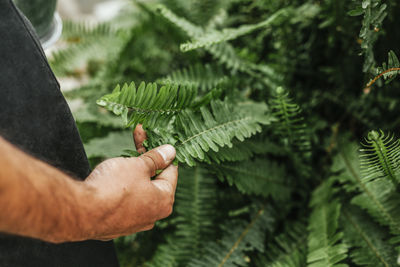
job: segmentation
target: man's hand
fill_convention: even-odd
[[[151,229],[156,221],[171,215],[173,204],[178,172],[177,166],[170,164],[175,157],[175,149],[170,145],[164,145],[143,154],[137,158],[116,158],[105,161],[98,166],[89,176],[85,183],[93,187],[100,199],[97,204],[100,204],[92,211],[97,222],[89,219],[90,222],[88,231],[89,238],[98,239],[111,239],[120,236]],[[154,180],[149,179],[158,171],[164,169]]]
[[[137,158],[118,158],[107,160],[99,165],[84,182],[75,180],[57,169],[43,162],[28,155],[16,148],[0,137],[0,232],[31,237],[57,243],[93,239],[104,240],[152,228],[155,221],[166,217],[171,213],[177,181],[177,167],[170,165],[176,153],[174,148],[168,144],[149,151]],[[151,180],[157,170],[164,169],[155,179]]]

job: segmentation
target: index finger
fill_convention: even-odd
[[[146,152],[146,150],[144,146],[143,147],[143,143],[147,138],[147,134],[144,130],[141,124],[138,124],[135,129],[133,133],[133,137],[137,152],[142,153]]]

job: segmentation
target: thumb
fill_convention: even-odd
[[[162,191],[169,193],[173,195],[174,195],[176,189],[178,176],[178,166],[171,165],[168,167],[152,181],[151,182]]]
[[[145,164],[146,168],[147,173],[148,172],[149,176],[153,176],[155,175],[157,170],[161,170],[164,169],[171,164],[176,155],[176,151],[174,147],[172,145],[166,144],[153,149],[139,156],[139,159],[143,160]]]

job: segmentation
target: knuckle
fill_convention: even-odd
[[[138,159],[139,159],[141,171],[145,173],[146,175],[150,177],[153,176],[154,168],[155,170],[154,164],[155,166],[154,162],[151,161],[151,158],[148,157],[143,155],[137,158]]]

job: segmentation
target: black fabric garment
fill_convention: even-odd
[[[90,172],[89,165],[74,120],[64,99],[59,89],[59,85],[49,67],[37,37],[28,21],[16,9],[11,0],[0,0],[0,135],[26,152],[68,173],[77,179],[84,179]],[[56,245],[29,238],[0,234],[0,266],[27,267],[31,266],[50,267],[107,267],[114,267],[118,265],[113,242],[90,241],[60,244]]]

